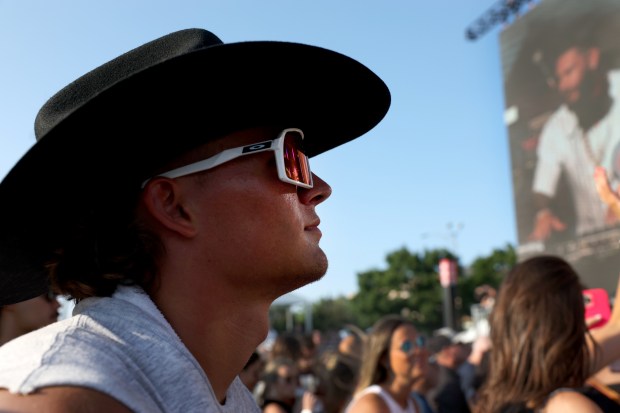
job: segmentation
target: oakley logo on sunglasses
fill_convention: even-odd
[[[242,148],[242,153],[248,153],[257,151],[267,149],[271,147],[273,141],[265,141],[267,142],[263,142],[254,144]]]

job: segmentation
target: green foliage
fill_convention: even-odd
[[[442,307],[442,289],[439,283],[438,272],[438,263],[441,258],[455,258],[449,251],[442,249],[426,251],[422,254],[412,253],[405,248],[389,253],[386,259],[388,266],[385,270],[372,270],[364,272],[358,274],[359,292],[351,302],[358,318],[359,326],[363,328],[369,327],[378,319],[387,314],[400,314],[414,321],[421,331],[428,331],[441,327],[443,322]]]
[[[313,305],[313,322],[314,328],[324,332],[327,331],[339,330],[348,324],[352,324],[357,325],[358,321],[350,300],[344,297],[340,297],[335,299],[323,299]]]
[[[517,263],[517,256],[514,247],[510,245],[506,245],[504,249],[495,249],[489,256],[477,258],[468,269],[466,277],[460,277],[458,286],[459,296],[461,297],[465,313],[469,314],[469,308],[475,301],[475,295],[474,291],[476,287],[487,284],[497,289],[510,269]]]
[[[386,257],[387,269],[372,269],[358,274],[358,294],[352,299],[341,297],[333,299],[323,299],[313,305],[313,320],[314,328],[323,331],[337,330],[351,323],[364,329],[370,326],[381,317],[388,314],[400,314],[412,320],[421,332],[429,333],[443,326],[443,291],[439,282],[438,265],[441,258],[449,258],[458,261],[456,257],[445,249],[427,250],[422,253],[409,252],[405,247],[390,253]],[[456,291],[456,303],[457,319],[465,315],[469,315],[470,307],[475,301],[475,288],[485,284],[498,288],[506,274],[516,264],[516,251],[511,245],[507,245],[502,249],[496,249],[488,256],[477,258],[467,270],[459,267],[458,271],[459,275]],[[272,326],[282,332],[285,327],[285,318],[283,312],[276,312],[272,310]],[[303,325],[303,315],[296,315],[295,325]]]
[[[277,331],[279,333],[286,331],[286,308],[282,307],[272,306],[269,311],[270,327]]]

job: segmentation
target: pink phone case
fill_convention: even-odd
[[[602,319],[589,327],[591,329],[603,326],[610,318],[611,311],[608,294],[603,288],[594,288],[592,289],[588,289],[583,291],[585,310],[585,316],[586,320],[589,319],[599,313]]]

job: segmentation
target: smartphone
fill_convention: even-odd
[[[585,318],[586,320],[590,319],[596,315],[600,315],[600,320],[597,322],[589,326],[589,329],[597,328],[602,326],[609,320],[611,312],[610,304],[608,294],[606,290],[601,288],[585,289],[583,292],[585,311]]]

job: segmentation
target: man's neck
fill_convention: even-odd
[[[227,290],[225,286],[213,286],[210,294],[205,294],[199,299],[189,299],[193,292],[181,287],[171,291],[163,285],[150,296],[173,328],[181,340],[196,359],[206,374],[217,398],[222,403],[225,399],[227,390],[256,348],[265,338],[268,330],[270,301],[253,302],[247,298],[240,297],[239,289],[235,292]]]

